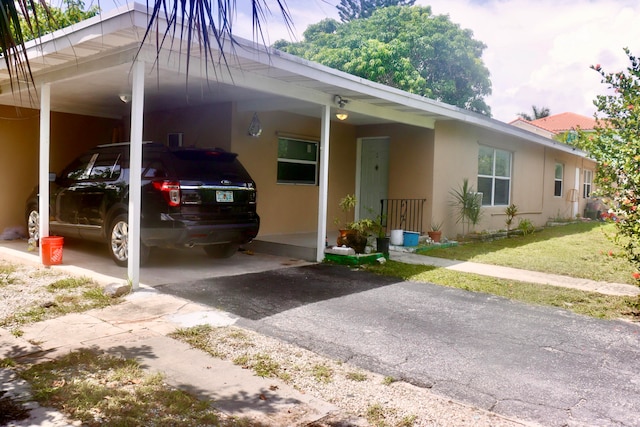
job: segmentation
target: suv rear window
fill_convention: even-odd
[[[251,179],[245,169],[236,158],[236,154],[222,151],[212,150],[185,150],[171,152],[179,161],[176,162],[176,172],[181,179],[188,180],[206,180],[219,181],[223,180],[238,181],[250,181]]]

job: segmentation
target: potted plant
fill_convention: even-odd
[[[441,237],[442,233],[441,228],[442,224],[437,222],[432,221],[431,225],[431,229],[427,232],[429,237],[433,242],[437,243],[441,241]]]
[[[377,215],[372,221],[372,231],[376,238],[376,251],[382,253],[388,257],[389,253],[390,239],[391,238],[387,237],[384,223],[386,222],[386,215]]]
[[[344,223],[338,218],[334,218],[334,224],[339,225],[339,235],[337,239],[337,246],[343,246],[348,245],[347,239],[347,235],[351,233],[350,226],[351,222],[349,221],[351,212],[353,211],[357,202],[356,195],[348,194],[342,198],[338,204],[341,210],[344,214]]]
[[[348,246],[354,249],[356,253],[364,253],[367,244],[368,238],[372,233],[372,230],[375,228],[373,220],[366,218],[349,223],[349,229],[353,232],[346,235],[347,245]]]

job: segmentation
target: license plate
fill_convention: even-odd
[[[217,190],[216,193],[216,201],[220,203],[233,202],[233,191],[223,191]]]

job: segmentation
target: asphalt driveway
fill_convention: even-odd
[[[282,339],[331,357],[428,388],[440,394],[509,416],[553,426],[583,425],[636,426],[640,421],[640,326],[618,321],[604,321],[576,315],[559,309],[526,305],[493,296],[413,282],[401,282],[340,266],[311,265],[257,273],[157,286],[158,290],[212,306],[240,317],[239,324]]]

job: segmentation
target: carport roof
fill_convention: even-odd
[[[458,121],[583,156],[583,152],[508,124],[456,107],[373,82],[242,39],[235,45],[225,44],[226,65],[207,60],[196,45],[191,52],[189,78],[186,77],[186,43],[179,40],[165,44],[159,55],[151,37],[141,46],[149,16],[146,6],[132,3],[27,43],[27,49],[36,86],[51,82],[51,110],[56,111],[119,118],[129,115],[130,107],[119,100],[119,95],[131,92],[131,67],[136,56],[146,62],[145,95],[145,110],[152,111],[218,102],[236,102],[240,111],[280,110],[320,117],[322,104],[338,108],[334,103],[335,94],[348,100],[349,124],[401,123],[434,129],[438,121]],[[37,96],[27,90],[27,84],[23,82],[12,90],[5,64],[0,67],[0,104],[39,108]],[[165,23],[160,20],[160,32]]]

